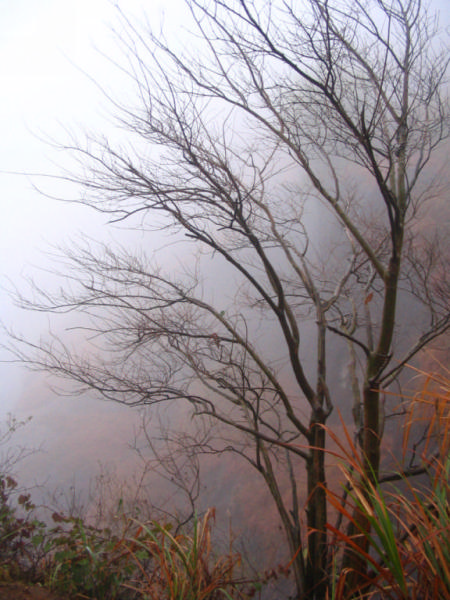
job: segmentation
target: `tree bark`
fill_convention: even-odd
[[[363,394],[362,462],[363,466],[363,472],[361,476],[363,480],[374,483],[378,483],[381,451],[380,402],[380,388],[379,379],[388,361],[394,333],[396,312],[399,272],[400,274],[400,259],[402,244],[402,229],[400,226],[394,239],[394,245],[391,258],[386,276],[384,300],[380,333],[377,348],[368,359]],[[364,585],[367,568],[367,563],[362,556],[368,549],[368,539],[366,534],[370,534],[371,526],[369,520],[357,507],[353,514],[353,518],[348,530],[348,535],[354,539],[358,545],[361,556],[348,546],[345,550],[343,561],[343,569],[348,569],[347,588],[349,594],[355,593]],[[362,491],[366,486],[362,485]]]
[[[307,515],[308,537],[308,559],[306,573],[306,593],[305,598],[318,599],[325,598],[326,591],[328,583],[327,578],[327,535],[326,531],[327,515],[327,509],[325,469],[325,430],[323,426],[325,419],[324,414],[317,414],[313,419],[310,427],[311,437],[311,446],[309,458],[307,465],[308,501]]]

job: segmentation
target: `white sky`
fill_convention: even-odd
[[[99,91],[81,70],[109,86],[119,85],[112,67],[95,50],[94,45],[106,52],[114,53],[115,49],[108,26],[115,18],[114,4],[108,0],[0,0],[0,210],[0,286],[6,276],[19,283],[20,275],[27,272],[30,264],[41,264],[40,250],[45,250],[47,243],[56,243],[80,229],[99,235],[104,218],[80,207],[70,206],[45,199],[33,189],[31,182],[26,176],[8,174],[7,172],[50,172],[54,169],[52,161],[61,161],[62,157],[57,155],[36,136],[40,134],[62,140],[62,124],[74,130],[107,127],[102,111],[103,100]],[[18,399],[32,386],[21,368],[0,363],[0,415],[15,409]],[[143,5],[156,26],[164,10],[166,24],[178,28],[182,20],[178,0],[121,0],[122,7],[137,13]],[[8,296],[0,288],[0,319],[9,324],[17,319],[17,329],[22,331],[26,320],[12,309]],[[450,19],[450,0],[434,0],[432,5],[440,8],[443,22],[448,26]]]
[[[55,229],[60,233],[65,221],[73,230],[74,207],[69,215],[68,206],[46,201],[32,189],[31,183],[26,177],[7,175],[6,171],[41,172],[55,171],[50,161],[60,161],[61,157],[42,142],[37,136],[65,139],[62,126],[81,129],[102,126],[100,92],[82,71],[107,84],[112,83],[117,74],[104,58],[95,50],[94,45],[106,52],[115,52],[108,23],[114,22],[116,12],[110,0],[0,0],[3,15],[0,24],[0,77],[2,92],[0,96],[0,200],[2,212],[0,223],[0,272],[15,272],[34,250],[43,240],[52,241]],[[153,10],[157,21],[160,16],[162,3],[158,0],[145,1],[148,10]],[[137,10],[143,1],[127,0],[126,7]]]
[[[38,138],[43,137],[65,141],[64,127],[81,132],[91,129],[105,133],[109,126],[105,118],[105,103],[99,90],[83,72],[111,89],[120,89],[117,72],[95,48],[113,57],[117,49],[110,27],[117,17],[116,3],[139,16],[144,5],[147,14],[157,27],[162,17],[171,28],[178,28],[182,19],[177,0],[27,0],[0,0],[0,284],[0,320],[35,339],[49,328],[45,318],[16,310],[4,288],[8,277],[21,288],[21,276],[35,272],[33,265],[42,266],[46,260],[43,254],[50,245],[63,241],[81,231],[97,238],[107,238],[106,218],[83,207],[65,204],[45,198],[33,188],[32,179],[10,172],[51,173],[57,171],[53,163],[64,164],[64,158]],[[28,373],[22,366],[0,362],[0,424],[9,411],[21,418],[33,415],[33,421],[13,439],[17,443],[37,447],[44,443],[44,452],[27,461],[28,475],[42,482],[42,477],[51,473],[50,488],[58,483],[68,485],[74,472],[81,483],[98,471],[97,460],[113,460],[117,464],[125,459],[126,445],[131,439],[134,416],[122,407],[104,403],[93,403],[86,399],[58,398],[42,376]],[[65,186],[63,195],[76,197],[76,190],[71,195]],[[8,357],[0,347],[0,359]]]
[[[0,0],[1,19],[0,24],[0,205],[1,209],[0,230],[0,279],[3,274],[13,276],[36,255],[36,249],[74,229],[74,221],[84,218],[86,211],[46,200],[35,191],[27,177],[7,175],[5,171],[48,172],[54,170],[52,161],[64,158],[54,152],[35,136],[40,135],[63,139],[61,124],[80,130],[101,125],[102,101],[100,93],[81,70],[108,85],[113,83],[117,73],[95,49],[94,45],[104,51],[114,53],[115,49],[108,24],[114,22],[117,13],[111,0]],[[120,0],[120,4],[129,12],[140,13],[143,5],[156,25],[164,12],[166,24],[180,24],[180,0]],[[434,0],[432,6],[440,7],[442,20],[448,25],[450,21],[450,0]],[[90,214],[88,219],[93,227],[99,223]],[[0,311],[7,299],[0,295]]]
[[[10,278],[20,285],[20,276],[31,271],[31,265],[42,264],[42,253],[47,247],[75,234],[78,230],[98,236],[106,219],[82,207],[59,203],[43,197],[33,187],[32,179],[10,172],[43,173],[55,172],[54,163],[64,164],[63,157],[39,138],[49,138],[65,141],[63,127],[82,132],[90,128],[104,130],[108,125],[104,117],[104,101],[100,92],[85,73],[109,87],[119,86],[117,72],[97,50],[113,55],[117,48],[110,27],[117,19],[117,12],[111,0],[0,0],[0,91],[0,319],[9,325],[20,317],[19,331],[25,317],[12,308],[10,299],[1,286],[5,285],[5,278]],[[129,12],[140,15],[143,7],[157,27],[162,17],[171,25],[179,23],[180,11],[175,8],[180,0],[120,0],[119,4]],[[14,408],[16,397],[20,392],[23,369],[0,364],[0,376],[6,384],[0,392],[0,415]]]

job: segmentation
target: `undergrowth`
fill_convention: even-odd
[[[450,459],[449,455],[450,437],[450,379],[446,376],[420,373],[424,379],[420,393],[406,399],[408,405],[403,431],[403,454],[397,475],[382,486],[376,479],[365,477],[362,459],[345,426],[343,440],[329,432],[338,449],[334,454],[346,482],[347,500],[343,503],[342,495],[326,490],[330,503],[345,520],[356,528],[356,536],[350,537],[343,528],[327,524],[334,541],[331,561],[334,574],[330,595],[333,600],[361,599],[424,600],[450,600],[450,594]],[[354,552],[362,559],[363,570],[360,574],[365,582],[354,589],[349,589],[351,573],[338,567],[344,548]],[[424,425],[420,458],[420,466],[412,469],[404,466],[411,447],[410,436],[414,426]],[[359,526],[358,512],[366,517],[372,530],[368,532]],[[365,538],[366,544],[360,544],[360,537]],[[418,447],[412,446],[415,455]],[[420,478],[410,476],[420,473]]]
[[[397,476],[382,484],[364,475],[363,461],[359,450],[344,425],[342,438],[328,430],[337,450],[331,452],[343,474],[345,495],[326,489],[329,503],[341,517],[339,527],[328,523],[330,560],[330,587],[327,600],[379,600],[448,600],[450,596],[450,456],[450,379],[423,373],[424,383],[420,393],[406,399],[408,405],[404,422],[403,455],[399,461]],[[218,556],[214,551],[211,535],[215,514],[213,508],[180,530],[173,523],[157,521],[140,522],[124,515],[119,499],[114,530],[92,526],[82,519],[54,512],[46,523],[38,517],[30,495],[19,490],[15,479],[9,472],[0,476],[0,580],[21,580],[40,583],[68,597],[101,600],[243,600],[257,595],[273,575],[266,573],[258,581],[242,578],[241,557],[231,550]],[[344,550],[358,553],[363,565],[362,578],[364,583],[356,588],[350,589],[351,573],[340,567]],[[417,424],[424,428],[420,453],[413,447],[414,459],[420,459],[420,470],[405,469],[411,433]],[[358,510],[370,522],[371,532],[359,528],[355,538],[346,533],[346,526],[352,523],[358,529]],[[407,476],[420,471],[422,479]],[[366,544],[361,544],[357,537],[365,536]]]
[[[13,495],[18,483],[10,475],[0,478],[0,581],[19,580],[41,584],[68,597],[102,600],[131,600],[140,599],[177,600],[234,600],[252,597],[259,588],[258,582],[246,580],[236,574],[241,562],[239,554],[231,552],[217,557],[212,549],[211,532],[215,515],[211,508],[203,517],[194,517],[192,531],[175,532],[173,524],[156,522],[140,523],[123,515],[120,536],[107,528],[100,529],[87,524],[81,518],[68,517],[55,512],[51,516],[52,524],[47,524],[35,517],[35,507],[28,494]]]

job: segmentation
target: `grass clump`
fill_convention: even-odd
[[[329,502],[357,533],[351,537],[341,528],[328,524],[328,528],[336,540],[338,548],[332,557],[335,575],[330,596],[335,600],[351,598],[370,599],[389,598],[393,600],[448,600],[450,596],[450,459],[449,455],[450,381],[447,377],[425,374],[425,381],[420,393],[410,398],[404,430],[403,448],[405,457],[411,432],[417,423],[425,423],[420,468],[399,467],[397,476],[388,478],[391,482],[383,485],[373,477],[365,477],[362,460],[345,426],[345,444],[330,432],[339,450],[334,454],[341,459],[339,466],[346,480],[347,501],[343,503],[339,495],[327,490]],[[364,583],[353,589],[347,583],[352,580],[350,570],[337,570],[338,557],[343,548],[357,554],[364,568],[359,574]],[[363,515],[371,527],[370,532],[360,527],[358,514]],[[421,473],[421,480],[409,475]]]
[[[218,557],[213,551],[211,533],[215,512],[212,508],[201,518],[195,517],[190,531],[176,531],[173,524],[154,521],[141,523],[122,515],[122,529],[120,535],[107,528],[100,529],[89,525],[80,518],[68,517],[56,512],[52,514],[53,526],[33,518],[35,508],[28,493],[12,498],[16,485],[15,479],[9,476],[0,477],[0,581],[16,581],[37,582],[67,597],[101,600],[135,600],[139,599],[176,600],[234,600],[247,598],[253,595],[257,587],[253,582],[238,578],[235,573],[241,562],[240,555],[231,551]]]
[[[139,597],[157,600],[212,600],[241,598],[247,595],[242,590],[243,581],[236,580],[234,573],[240,562],[240,555],[231,552],[218,558],[213,557],[211,541],[211,524],[215,517],[215,510],[210,508],[202,518],[194,517],[192,534],[172,532],[172,527],[153,522],[150,526],[140,525],[132,538],[127,541],[127,548],[139,569],[141,576],[133,589],[139,592]]]

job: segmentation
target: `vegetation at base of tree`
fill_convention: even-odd
[[[11,475],[0,475],[0,581],[17,581],[37,582],[68,597],[104,600],[242,600],[260,596],[269,581],[289,574],[290,564],[283,565],[252,578],[244,577],[246,569],[239,553],[215,554],[211,535],[216,514],[211,508],[202,517],[195,515],[191,523],[180,528],[169,522],[141,522],[124,514],[121,499],[118,500],[114,529],[93,527],[84,519],[52,512],[50,525],[37,517],[30,493],[16,493],[17,483]],[[421,478],[406,476],[400,469],[395,480],[381,483],[367,477],[355,443],[344,424],[342,438],[328,431],[336,449],[328,453],[344,473],[346,491],[344,503],[341,494],[326,490],[330,505],[336,509],[340,525],[327,523],[332,551],[328,558],[331,585],[325,597],[330,600],[369,599],[384,598],[394,600],[446,600],[450,594],[450,457],[450,379],[435,375],[426,375],[422,392],[406,400],[403,447],[407,453],[409,435],[416,425],[423,428],[423,447],[420,458]],[[340,554],[350,550],[358,556],[363,567],[357,588],[350,588],[351,570],[337,570]],[[364,514],[371,522],[371,533],[362,528],[355,536],[366,536],[368,551],[362,551],[360,543],[345,533],[344,523],[358,524],[357,512]]]
[[[410,399],[404,422],[403,441],[404,452],[410,451],[409,438],[412,428],[419,424],[424,426],[423,447],[421,458],[421,479],[407,477],[400,467],[395,482],[388,481],[383,484],[364,475],[364,468],[356,446],[344,425],[344,440],[339,440],[333,432],[329,432],[338,449],[334,454],[345,477],[349,502],[342,502],[342,496],[327,490],[327,496],[339,515],[355,526],[353,538],[346,534],[344,529],[327,524],[335,542],[332,562],[343,551],[354,552],[362,567],[357,588],[348,585],[353,579],[351,569],[335,573],[330,598],[341,600],[351,598],[406,600],[444,600],[450,597],[450,383],[448,377],[421,373],[426,378],[422,390]],[[370,521],[370,531],[360,526],[356,514],[362,514]],[[362,535],[367,543],[363,546],[357,541]]]
[[[189,532],[174,533],[173,524],[156,522],[142,523],[123,517],[121,535],[114,534],[109,528],[100,529],[90,525],[79,518],[67,517],[55,512],[51,516],[54,524],[50,525],[32,517],[36,507],[31,503],[29,495],[18,497],[14,504],[10,493],[17,483],[9,476],[0,480],[3,492],[0,497],[0,582],[22,581],[40,584],[67,597],[103,600],[127,600],[149,598],[164,600],[221,600],[251,598],[262,585],[256,581],[245,580],[237,575],[240,559],[237,552],[215,557],[210,538],[214,513],[211,509],[202,517],[195,517]]]

